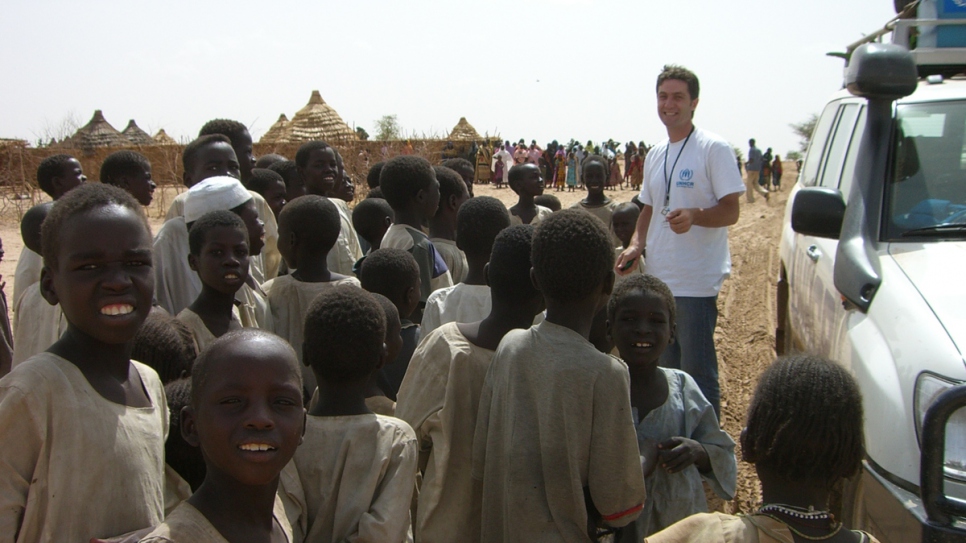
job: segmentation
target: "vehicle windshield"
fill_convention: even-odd
[[[887,191],[886,237],[890,240],[917,238],[942,239],[966,239],[966,100],[897,106],[897,127],[892,178]]]

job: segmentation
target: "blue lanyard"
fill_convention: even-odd
[[[667,157],[671,142],[669,141],[664,154],[664,175],[666,183],[666,192],[662,214],[666,214],[669,210],[671,183],[674,170],[689,140],[695,129],[695,128],[692,124],[692,128],[681,147],[674,162],[673,162],[670,176],[668,175],[667,164]]]

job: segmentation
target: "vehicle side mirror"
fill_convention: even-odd
[[[792,229],[796,232],[805,235],[831,239],[838,239],[840,234],[846,209],[846,204],[839,190],[823,187],[808,187],[800,190],[795,196],[792,207],[791,220]]]
[[[915,61],[908,50],[898,45],[885,43],[868,43],[857,48],[851,55],[845,76],[845,86],[853,95],[873,99],[884,99],[893,100],[910,95],[916,90],[918,82],[918,73]]]

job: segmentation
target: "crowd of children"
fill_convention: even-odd
[[[842,530],[827,511],[831,484],[856,472],[862,453],[861,397],[846,371],[814,356],[779,360],[763,375],[740,439],[745,460],[756,464],[766,505],[745,518],[708,513],[705,485],[724,500],[733,498],[736,482],[735,440],[721,429],[715,412],[689,374],[656,365],[675,337],[675,302],[666,284],[642,272],[617,279],[614,256],[629,242],[641,208],[612,201],[603,191],[618,168],[611,158],[592,154],[579,160],[561,146],[554,175],[585,187],[588,196],[566,211],[542,194],[546,173],[535,163],[507,165],[506,180],[520,200],[508,209],[496,198],[472,195],[473,164],[459,158],[438,166],[408,154],[372,166],[369,196],[351,209],[340,152],[322,141],[304,143],[292,161],[274,154],[254,160],[249,132],[237,121],[210,121],[183,151],[185,192],[173,202],[167,220],[153,238],[144,211],[155,188],[148,159],[130,150],[106,158],[99,183],[86,183],[78,161],[64,154],[48,158],[38,168],[38,184],[54,201],[28,210],[21,225],[24,244],[15,282],[12,362],[0,365],[0,541],[273,542],[636,541],[733,541],[870,540],[868,535]]]

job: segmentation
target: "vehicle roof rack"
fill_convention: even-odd
[[[844,59],[847,68],[853,52],[864,43],[881,42],[885,36],[891,35],[891,43],[904,47],[910,51],[916,63],[920,78],[925,78],[931,75],[941,75],[945,78],[966,73],[966,18],[917,18],[917,9],[924,0],[914,0],[881,28],[846,46],[845,52],[831,52],[826,55]]]

